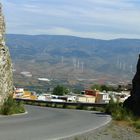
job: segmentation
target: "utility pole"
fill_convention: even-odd
[[[64,65],[64,57],[62,55],[61,60],[61,64]]]

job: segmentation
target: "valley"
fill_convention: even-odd
[[[9,48],[13,62],[14,72],[15,85],[19,86],[30,87],[38,87],[38,89],[45,89],[45,90],[49,87],[53,87],[56,85],[61,83],[68,86],[81,88],[88,87],[96,83],[103,84],[109,84],[114,85],[122,83],[130,83],[131,80],[134,74],[138,55],[140,51],[140,40],[136,39],[124,39],[104,40],[84,38],[76,37],[72,36],[50,35],[27,35],[9,34],[6,35],[7,41],[7,45]],[[50,82],[46,82],[38,81],[37,78],[46,78],[50,79]],[[32,75],[28,76],[21,74],[23,72],[28,72]]]

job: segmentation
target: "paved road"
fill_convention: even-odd
[[[29,114],[14,116],[9,116],[5,117],[1,116],[0,119],[0,140],[56,140],[61,138],[79,134],[99,127],[110,121],[110,117],[106,115],[99,114],[94,112],[83,111],[58,109],[33,106],[26,106],[28,113]]]

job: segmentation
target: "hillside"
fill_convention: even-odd
[[[74,82],[78,79],[89,79],[94,81],[92,82],[108,82],[113,82],[130,80],[134,73],[138,55],[140,51],[140,39],[125,39],[105,40],[82,38],[71,36],[49,35],[21,35],[9,34],[6,35],[7,41],[7,46],[9,47],[15,68],[16,68],[16,72],[17,76],[21,71],[29,71],[33,74],[35,78],[40,77],[46,77],[52,79],[59,79],[63,80],[66,79],[69,81]]]

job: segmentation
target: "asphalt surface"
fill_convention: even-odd
[[[0,116],[0,140],[57,140],[62,138],[66,138],[71,136],[75,136],[89,131],[95,129],[99,128],[107,123],[111,120],[110,116],[102,114],[96,112],[82,111],[75,110],[59,109],[43,107],[33,106],[26,106],[28,113],[23,115],[9,116]]]

